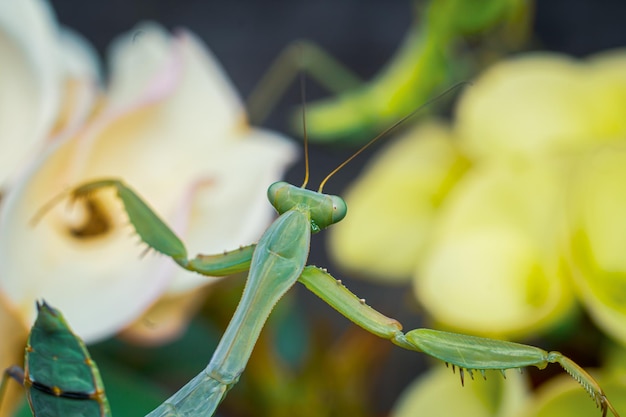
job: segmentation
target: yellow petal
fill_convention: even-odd
[[[626,107],[626,49],[620,49],[600,53],[594,56],[589,60],[590,76],[589,82],[591,87],[592,101],[595,104],[592,109],[597,132],[601,136],[622,138],[626,133],[626,119],[623,112]]]
[[[552,168],[552,161],[537,162],[531,166],[514,167],[504,163],[484,164],[468,173],[451,194],[442,213],[426,260],[417,269],[414,282],[416,296],[436,321],[458,330],[489,336],[510,337],[547,328],[562,318],[572,305],[573,300],[559,245],[564,225],[560,224],[564,199],[561,178]]]
[[[437,363],[435,367],[419,378],[405,390],[392,412],[391,417],[412,417],[416,416],[443,417],[457,416],[472,417],[501,417],[510,416],[522,406],[526,400],[528,388],[525,377],[517,371],[509,370],[506,374],[506,381],[498,371],[486,371],[487,378],[485,381],[479,372],[474,372],[474,380],[471,380],[466,370],[465,377],[465,386],[462,386],[457,376],[452,374],[451,370]]]
[[[433,121],[420,126],[392,143],[369,164],[365,172],[345,195],[350,214],[330,231],[331,253],[342,266],[388,282],[407,280],[422,257],[425,245],[429,238],[436,214],[448,192],[467,168],[467,161],[454,149],[448,127],[442,123]]]
[[[577,417],[600,416],[601,414],[587,392],[574,380],[569,375],[560,375],[540,387],[535,397],[519,415],[521,417]],[[594,374],[598,382],[617,411],[622,416],[626,411],[626,380],[621,376],[598,375]],[[609,410],[608,415],[612,415]]]
[[[626,260],[623,249],[626,245],[626,219],[623,214],[626,203],[626,190],[623,185],[626,174],[626,148],[614,146],[592,153],[578,164],[577,174],[572,186],[573,193],[571,208],[571,240],[575,282],[580,297],[599,326],[623,344],[626,344]]]
[[[482,75],[471,88],[467,88],[458,105],[456,131],[460,140],[460,146],[471,156],[476,158],[529,156],[559,150],[577,148],[598,140],[596,122],[593,111],[596,104],[590,92],[592,88],[588,68],[574,60],[561,55],[536,53],[526,55],[496,64]]]

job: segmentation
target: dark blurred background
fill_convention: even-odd
[[[81,33],[104,55],[108,44],[115,37],[130,30],[140,21],[154,20],[168,28],[185,27],[199,35],[214,53],[241,94],[246,97],[283,48],[297,39],[308,39],[314,41],[354,71],[366,79],[374,75],[389,59],[401,41],[414,18],[414,7],[410,1],[360,0],[321,0],[309,1],[295,0],[249,1],[235,0],[169,0],[100,1],[68,0],[52,0],[52,4],[61,23]],[[607,49],[626,45],[626,0],[553,0],[537,2],[531,49],[561,52],[580,57]],[[418,327],[420,323],[409,287],[385,287],[351,278],[333,266],[326,256],[322,236],[314,238],[310,263],[328,267],[337,277],[341,276],[348,287],[368,300],[368,304],[401,321],[407,329]],[[424,364],[423,357],[394,348],[384,363],[384,370],[375,383],[376,405],[380,413],[390,409],[401,389],[409,383]],[[315,146],[311,151],[312,183],[316,183],[352,151]],[[350,325],[312,295],[299,288],[295,305],[311,316],[326,315],[342,329]],[[299,89],[295,84],[264,125],[289,134],[284,113],[300,103]],[[341,194],[346,184],[353,180],[374,149],[328,183],[326,191]],[[288,174],[287,181],[301,183],[304,165],[298,164]],[[307,100],[320,97],[326,93],[309,82]]]

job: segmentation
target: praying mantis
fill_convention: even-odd
[[[244,371],[260,333],[274,306],[297,281],[351,321],[369,332],[405,349],[425,353],[458,369],[462,385],[466,371],[473,380],[475,370],[486,378],[485,370],[500,370],[504,376],[507,369],[534,366],[542,370],[550,363],[557,363],[585,389],[605,417],[609,410],[616,417],[618,413],[594,378],[572,360],[558,352],[522,344],[425,328],[414,329],[404,334],[400,323],[370,307],[324,269],[306,264],[312,235],[342,220],[347,215],[347,205],[341,197],[323,193],[323,187],[331,177],[365,149],[419,111],[427,102],[395,123],[378,135],[327,175],[322,181],[317,191],[306,189],[308,181],[308,151],[305,138],[305,155],[306,171],[304,183],[299,187],[281,181],[271,184],[267,192],[268,199],[279,216],[266,230],[257,243],[215,255],[199,254],[190,259],[182,241],[133,189],[117,178],[105,178],[91,181],[73,188],[69,193],[71,200],[85,199],[103,189],[113,189],[120,200],[135,232],[149,248],[169,257],[182,268],[208,276],[225,276],[248,271],[248,276],[240,302],[206,368],[145,417],[178,417],[211,416]],[[111,413],[99,372],[83,343],[71,330],[60,312],[44,302],[37,305],[38,315],[30,335],[25,354],[25,371],[15,366],[6,370],[0,388],[0,401],[8,378],[12,377],[27,388],[32,415],[47,417],[80,415],[90,417],[110,417]],[[48,203],[39,215],[51,208]]]
[[[25,370],[13,365],[5,371],[0,388],[0,405],[8,377],[18,380],[26,388],[29,404],[34,416],[43,417],[66,416],[111,416],[110,408],[105,394],[102,380],[98,369],[81,339],[74,335],[60,312],[44,302],[37,302],[38,315],[30,333],[25,352]]]
[[[218,255],[199,255],[189,260],[184,244],[132,189],[118,179],[103,179],[80,185],[71,192],[73,199],[85,197],[104,188],[114,188],[137,234],[149,247],[171,258],[183,268],[206,275],[223,276],[248,270],[249,274],[241,300],[207,367],[146,417],[210,416],[242,374],[265,322],[277,301],[298,281],[343,315],[364,329],[405,349],[423,352],[458,368],[462,385],[466,371],[473,380],[473,372],[478,370],[485,378],[485,370],[492,369],[502,370],[532,366],[542,369],[549,363],[558,363],[586,390],[605,417],[608,410],[617,417],[617,412],[598,384],[585,370],[559,352],[548,352],[536,347],[510,342],[422,328],[403,333],[401,324],[370,307],[322,268],[306,265],[311,235],[342,220],[347,212],[346,203],[338,196],[323,194],[322,190],[328,175],[317,192],[283,182],[273,183],[268,190],[268,198],[279,214],[257,243]],[[70,415],[67,403],[93,417],[110,415],[99,374],[79,339],[72,334],[59,312],[43,303],[38,305],[39,316],[33,328],[26,352],[26,372],[20,372],[13,368],[6,372],[28,388],[32,414],[40,416]],[[60,369],[66,359],[59,353],[68,353],[81,359],[83,373],[74,379],[82,384],[70,390],[63,385],[68,377],[65,373],[42,373],[42,381],[31,377],[44,369]],[[65,339],[46,339],[39,336],[52,322],[54,330],[65,334]],[[41,350],[54,350],[43,357],[53,364],[34,362]]]

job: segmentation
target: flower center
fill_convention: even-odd
[[[109,216],[105,204],[96,196],[87,196],[89,197],[79,199],[75,204],[77,205],[66,218],[67,229],[70,235],[78,239],[89,239],[101,237],[110,232],[114,227],[113,219]]]

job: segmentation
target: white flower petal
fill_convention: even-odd
[[[62,83],[64,87],[61,104],[57,114],[55,127],[49,134],[52,139],[67,136],[68,132],[77,130],[93,113],[100,94],[101,77],[97,53],[89,43],[80,35],[63,27],[59,37],[60,47],[60,59],[63,64],[64,76]]]
[[[202,160],[220,152],[216,145],[229,140],[240,140],[246,128],[240,123],[244,118],[243,108],[229,105],[232,91],[228,82],[224,88],[219,82],[226,82],[217,63],[209,58],[191,36],[182,36],[170,42],[166,59],[150,59],[146,57],[145,62],[151,62],[151,66],[143,66],[146,73],[153,76],[144,77],[141,88],[133,90],[141,94],[141,100],[115,94],[118,89],[137,84],[124,79],[136,80],[136,75],[125,73],[134,71],[121,57],[116,59],[123,62],[113,68],[119,70],[112,77],[120,81],[112,85],[114,99],[99,126],[88,135],[94,137],[83,151],[77,171],[87,177],[121,175],[138,189],[158,208],[158,200],[151,200],[151,194],[161,195],[164,188],[175,190],[197,177],[205,164]],[[161,36],[146,28],[139,37],[145,44],[148,55],[163,46],[161,41],[147,42]],[[110,124],[108,118],[114,118],[119,113],[126,113],[132,109],[137,110],[122,123]],[[144,185],[137,181],[149,178],[149,184]],[[118,53],[131,53],[133,49],[122,49]],[[107,136],[105,141],[95,137]],[[143,57],[141,47],[138,52]],[[198,162],[190,162],[193,157]],[[218,82],[211,77],[218,77]],[[222,94],[226,97],[215,97]]]
[[[74,78],[86,79],[95,82],[100,82],[102,77],[99,58],[97,52],[91,44],[79,33],[64,27],[61,29],[59,41],[61,44],[61,61],[65,70],[65,75]]]
[[[181,57],[176,55],[177,48],[176,43],[165,29],[156,24],[144,24],[114,40],[109,49],[108,57],[110,80],[107,97],[109,108],[123,108],[136,101],[137,97],[146,96],[146,89],[154,89],[164,88],[169,92],[174,91],[170,84],[180,82],[179,73],[181,69]]]
[[[147,80],[152,89],[158,88],[161,84],[171,82],[172,73],[181,70],[179,66],[184,65],[185,75],[175,97],[169,104],[174,109],[182,102],[178,114],[169,116],[179,118],[180,128],[190,127],[178,133],[182,137],[188,134],[193,134],[195,125],[204,124],[213,126],[215,133],[231,129],[242,124],[245,120],[243,105],[231,83],[210,51],[191,33],[182,31],[174,38],[153,22],[140,25],[129,34],[118,38],[110,49],[112,76],[109,98],[114,108],[119,103],[127,103],[131,98],[143,93]],[[220,136],[207,136],[203,140],[210,141],[221,140]],[[170,69],[170,73],[162,71],[164,64]],[[161,72],[156,73],[155,68]]]
[[[31,221],[36,211],[50,196],[50,190],[59,189],[59,182],[73,149],[74,142],[67,141],[58,144],[12,189],[3,205],[0,223],[0,284],[2,290],[20,310],[26,320],[35,320],[34,301],[42,298],[63,311],[75,331],[88,342],[107,336],[121,329],[129,320],[138,315],[162,292],[167,282],[156,274],[163,258],[139,259],[141,251],[135,239],[130,238],[131,233],[119,204],[110,194],[99,200],[111,217],[107,219],[109,231],[91,239],[81,238],[73,235],[67,223],[72,213],[65,204],[57,207],[34,226]]]
[[[6,182],[26,163],[39,142],[45,138],[54,122],[60,99],[61,76],[57,40],[58,30],[51,10],[45,2],[34,0],[25,0],[16,2],[0,2],[0,62],[2,62],[2,75],[0,79],[0,154],[0,185]]]
[[[198,200],[193,200],[189,226],[190,234],[196,234],[201,250],[251,243],[265,227],[271,208],[260,209],[260,201],[268,185],[278,177],[295,156],[293,145],[273,134],[251,130],[241,125],[243,113],[236,103],[230,107],[232,88],[224,79],[218,66],[188,34],[167,42],[157,30],[145,29],[146,43],[137,50],[138,55],[154,53],[154,59],[145,56],[143,80],[125,60],[133,58],[131,51],[115,68],[114,97],[100,116],[69,138],[59,142],[9,194],[0,219],[0,285],[25,314],[32,318],[33,298],[44,297],[64,312],[78,334],[89,341],[104,337],[129,324],[162,293],[176,271],[166,257],[139,259],[140,250],[129,236],[131,231],[120,203],[111,193],[99,193],[90,199],[91,208],[78,204],[78,210],[70,214],[65,207],[58,206],[33,229],[28,222],[38,208],[65,187],[103,177],[120,177],[139,192],[156,212],[167,219],[179,210],[183,193],[201,179],[215,179],[217,193],[198,193]],[[76,236],[71,230],[91,213],[91,219],[101,220],[102,229],[87,237]],[[127,80],[141,81],[138,88]],[[125,85],[133,94],[122,91]]]
[[[186,229],[182,234],[191,257],[197,253],[210,254],[217,254],[256,242],[265,230],[275,211],[267,200],[267,189],[281,174],[285,167],[295,159],[296,147],[291,143],[284,140],[269,132],[254,129],[245,139],[221,150],[218,156],[206,159],[206,169],[202,175],[207,184],[199,188],[195,194],[191,209],[191,215]],[[173,293],[183,292],[207,282],[207,278],[199,275],[180,270],[171,289]]]

